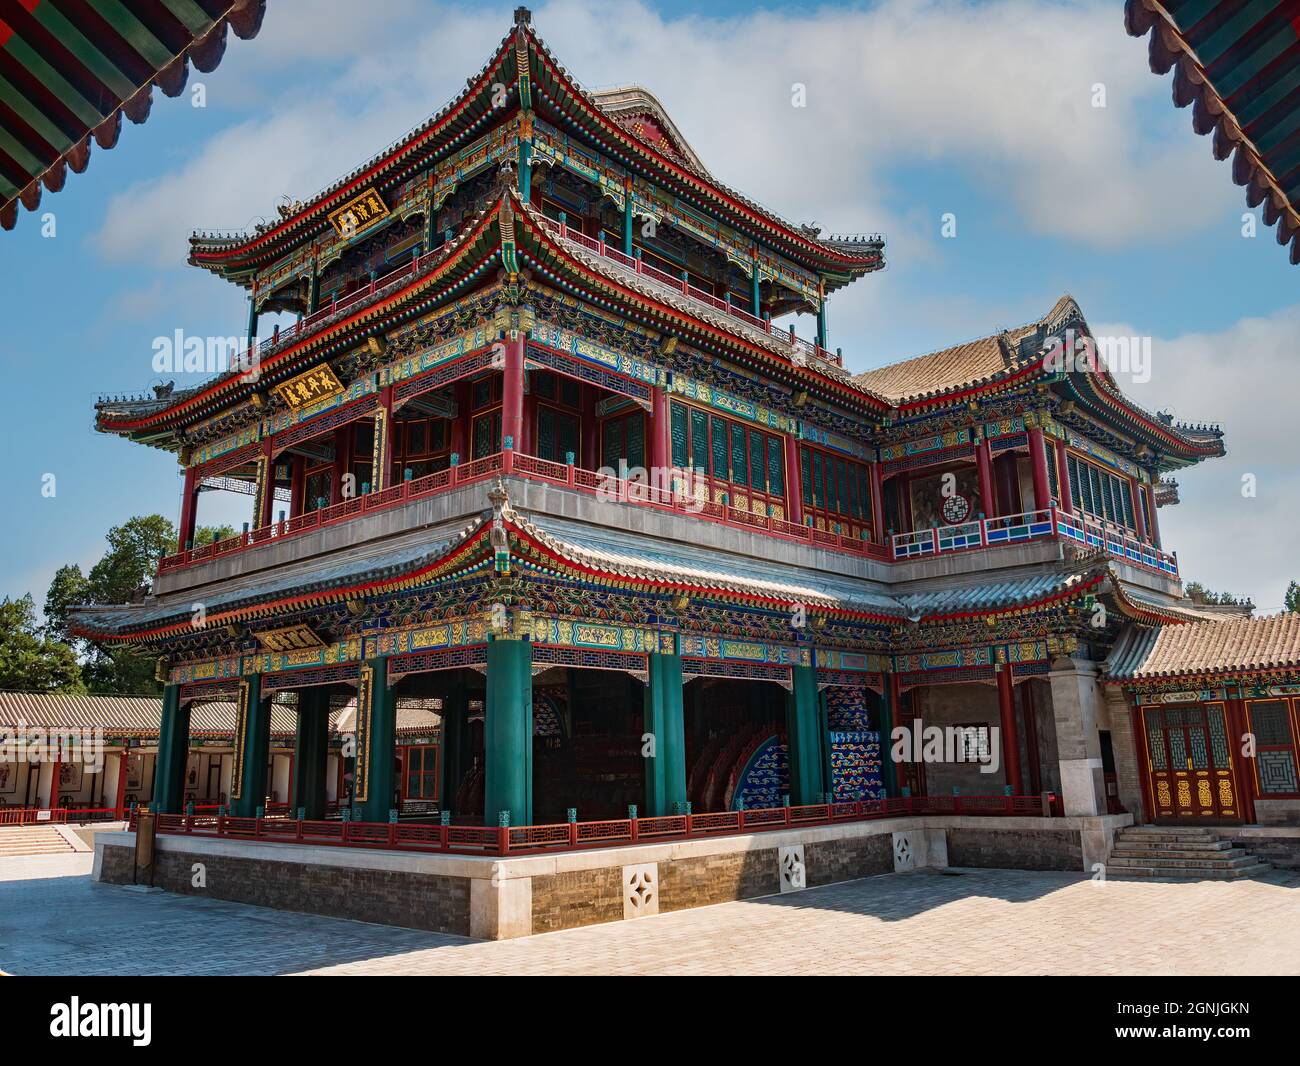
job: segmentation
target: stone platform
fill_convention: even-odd
[[[777,894],[895,871],[954,866],[1086,872],[1105,859],[1117,829],[1132,823],[1130,815],[1068,818],[924,816],[504,858],[265,842],[173,834],[157,835],[151,883],[172,891],[277,908],[495,940]],[[135,882],[134,832],[97,833],[93,876],[96,881],[125,885]]]

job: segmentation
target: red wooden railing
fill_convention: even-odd
[[[118,814],[115,808],[50,808],[0,807],[0,826],[47,824],[62,824],[93,821],[109,821],[120,820],[123,816]]]
[[[398,484],[194,549],[163,557],[158,563],[159,574],[326,527],[501,474],[513,474],[599,495],[608,502],[648,506],[773,536],[889,562],[913,560],[958,551],[1001,546],[1042,539],[1069,539],[1104,551],[1138,566],[1178,578],[1178,558],[1109,525],[1081,515],[1069,515],[1053,507],[1013,515],[974,519],[964,523],[893,535],[888,545],[795,523],[720,501],[720,495],[736,493],[733,485],[683,471],[670,487],[632,478],[625,479],[517,452],[505,451]]]
[[[164,557],[159,562],[158,570],[160,574],[278,540],[342,523],[360,515],[393,507],[509,471],[510,453],[506,452],[456,465],[423,477],[406,480],[385,490],[359,496],[222,540]]]
[[[415,479],[407,480],[381,491],[360,496],[223,540],[161,558],[157,573],[162,574],[225,555],[347,521],[358,516],[401,505],[420,498],[502,474],[514,474],[598,495],[609,502],[650,506],[719,523],[753,530],[822,547],[888,560],[890,549],[863,539],[804,526],[716,501],[719,492],[734,492],[732,486],[682,472],[689,484],[666,488],[635,479],[624,479],[516,452],[506,451]],[[695,490],[707,498],[696,498]]]
[[[770,320],[758,317],[731,302],[690,284],[689,280],[673,276],[646,263],[638,256],[630,256],[600,240],[571,229],[564,223],[544,217],[543,222],[547,228],[562,238],[573,242],[602,257],[610,260],[630,271],[673,290],[677,294],[722,312],[757,330],[786,343],[793,349],[795,361],[812,359],[843,367],[842,356],[796,336],[791,326],[788,331],[772,325]]]
[[[527,826],[498,827],[391,822],[375,823],[353,821],[159,814],[155,825],[158,833],[367,848],[483,854],[502,856],[561,850],[580,850],[627,843],[660,842],[921,815],[951,815],[1059,817],[1062,809],[1056,796],[913,796],[826,804]],[[129,828],[136,828],[137,812],[133,809]]]

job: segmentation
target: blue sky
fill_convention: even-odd
[[[1230,456],[1180,474],[1183,504],[1160,512],[1166,543],[1179,551],[1184,577],[1253,597],[1262,610],[1279,608],[1288,579],[1300,577],[1293,503],[1300,488],[1293,438],[1299,272],[1260,223],[1256,238],[1243,237],[1244,194],[1170,99],[1170,81],[1147,70],[1146,43],[1125,35],[1121,6],[1111,2],[890,2],[862,5],[616,2],[535,4],[534,24],[557,57],[589,89],[639,81],[656,93],[714,174],[787,217],[837,231],[884,231],[890,267],[831,298],[830,335],[856,371],[1036,319],[1066,290],[1078,299],[1095,332],[1152,337],[1152,380],[1130,390],[1147,407],[1224,425]],[[42,237],[40,215],[21,213],[17,230],[0,235],[0,355],[8,381],[2,397],[15,496],[0,538],[0,594],[43,596],[53,571],[64,562],[94,563],[109,526],[150,510],[177,517],[180,479],[172,456],[91,432],[95,396],[144,390],[159,380],[150,365],[153,339],[179,329],[202,336],[242,333],[247,307],[239,290],[183,263],[189,230],[243,228],[272,214],[282,194],[304,199],[400,135],[455,95],[509,27],[513,6],[370,0],[363,13],[339,0],[270,0],[262,34],[251,43],[232,40],[219,70],[201,77],[207,106],[157,96],[147,124],[126,126],[114,151],[93,151],[89,169],[40,206],[55,215],[56,236]],[[210,495],[199,519],[240,521],[248,505]],[[1258,495],[1242,497],[1242,474],[1256,475]],[[791,106],[793,84],[806,86],[807,107]],[[946,213],[956,215],[957,236],[940,236]],[[42,477],[56,475],[56,496],[42,496]]]

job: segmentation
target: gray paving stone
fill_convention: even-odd
[[[0,862],[0,969],[14,974],[592,974],[881,973],[1300,974],[1300,875],[1280,871],[1250,882],[1094,882],[1075,874],[971,869],[951,877],[928,871],[872,878],[777,896],[494,943],[90,882],[90,855],[20,857]]]

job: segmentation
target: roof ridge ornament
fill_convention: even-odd
[[[519,26],[527,26],[531,25],[532,14],[529,8],[525,6],[520,6],[515,9],[513,16],[514,25]]]

